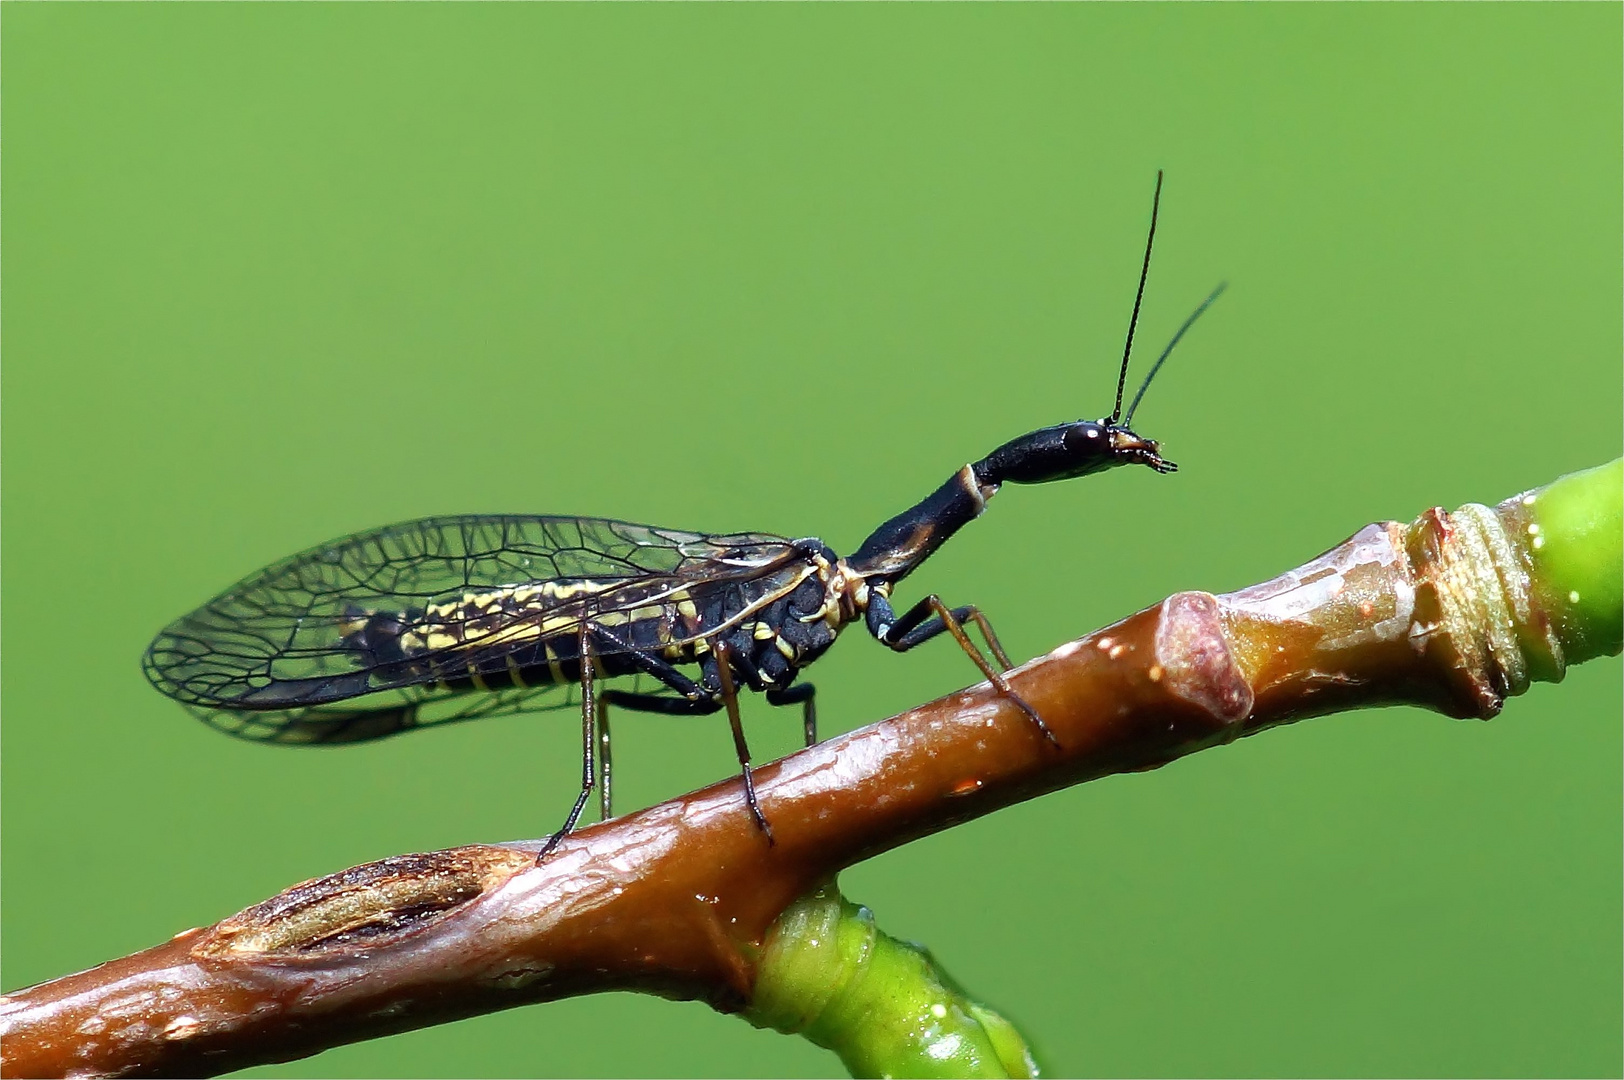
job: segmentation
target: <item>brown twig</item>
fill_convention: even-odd
[[[1052,746],[1023,712],[984,683],[757,769],[757,792],[778,840],[769,848],[747,812],[737,779],[573,834],[537,867],[533,845],[477,846],[383,860],[301,885],[209,928],[189,930],[158,947],[10,995],[0,1005],[4,1075],[203,1075],[307,1055],[335,1045],[537,1001],[609,989],[637,989],[738,1010],[750,1002],[760,944],[784,907],[846,866],[921,836],[1047,791],[1111,773],[1153,768],[1189,753],[1306,716],[1378,704],[1419,704],[1457,717],[1489,717],[1533,678],[1561,678],[1560,623],[1529,585],[1521,500],[1499,506],[1428,511],[1410,525],[1374,524],[1314,561],[1267,583],[1224,596],[1185,592],[1026,664],[1009,675],[1013,688],[1043,716],[1059,742]]]

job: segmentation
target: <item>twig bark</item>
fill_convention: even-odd
[[[105,965],[10,994],[0,1004],[3,1075],[209,1075],[520,1004],[609,989],[636,989],[737,1011],[751,1007],[763,944],[784,909],[847,866],[910,840],[1048,791],[1111,773],[1143,769],[1289,721],[1345,709],[1403,703],[1485,720],[1533,680],[1558,681],[1568,663],[1618,651],[1619,463],[1489,507],[1429,510],[1410,524],[1374,523],[1320,557],[1271,581],[1223,596],[1187,591],[1025,664],[1010,674],[1012,687],[1043,716],[1059,742],[1051,746],[1022,712],[984,683],[757,769],[757,793],[778,839],[770,848],[749,817],[737,779],[574,833],[537,867],[537,843],[470,847],[386,859],[303,884],[218,923]],[[1602,516],[1567,513],[1579,495],[1603,506]],[[1577,559],[1600,543],[1614,554]]]

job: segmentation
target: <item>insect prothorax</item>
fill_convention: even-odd
[[[1175,472],[1177,465],[1161,456],[1160,444],[1131,430],[1132,417],[1149,386],[1182,336],[1227,287],[1220,283],[1184,321],[1150,369],[1124,414],[1122,406],[1133,340],[1148,274],[1163,176],[1159,171],[1143,265],[1120,368],[1114,410],[1099,420],[1078,420],[1042,428],[1008,441],[978,461],[968,464],[921,503],[884,523],[846,562],[851,572],[867,580],[871,587],[890,584],[912,572],[958,529],[979,515],[1003,483],[1035,484],[1081,477],[1129,464],[1145,465],[1160,473]]]

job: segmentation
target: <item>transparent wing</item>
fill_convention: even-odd
[[[290,557],[240,582],[160,633],[147,652],[143,668],[159,691],[188,704],[232,711],[282,711],[438,682],[444,675],[437,660],[456,654],[458,675],[475,654],[483,667],[536,648],[539,640],[567,638],[584,621],[664,602],[691,583],[722,584],[769,577],[800,557],[789,540],[766,534],[706,535],[593,518],[480,515],[424,519],[357,534]]]
[[[404,732],[490,717],[580,708],[580,687],[572,684],[488,692],[467,691],[454,695],[416,687],[377,695],[391,703],[352,707],[343,705],[307,706],[277,710],[237,710],[188,704],[186,709],[213,729],[241,739],[287,745],[321,746],[370,741]],[[639,675],[632,683],[633,692],[651,695],[669,695],[669,690]]]

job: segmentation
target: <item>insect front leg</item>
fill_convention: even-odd
[[[1051,744],[1059,746],[1055,736],[1033,708],[1015,693],[1001,672],[993,667],[965,631],[963,623],[972,620],[981,630],[990,648],[1005,670],[1012,666],[984,615],[973,604],[950,610],[935,593],[924,597],[898,619],[887,598],[874,592],[871,596],[866,615],[867,626],[873,636],[883,644],[897,652],[905,652],[945,631],[951,635],[997,690],[1021,708]]]
[[[868,619],[870,629],[880,641],[896,651],[907,651],[947,631],[960,635],[950,623],[957,623],[961,630],[965,622],[973,622],[979,629],[990,650],[1005,671],[1014,667],[985,614],[976,605],[965,605],[949,611],[934,593],[917,603],[898,620],[885,597],[875,596],[878,606],[871,600]],[[878,622],[880,630],[874,629]]]

